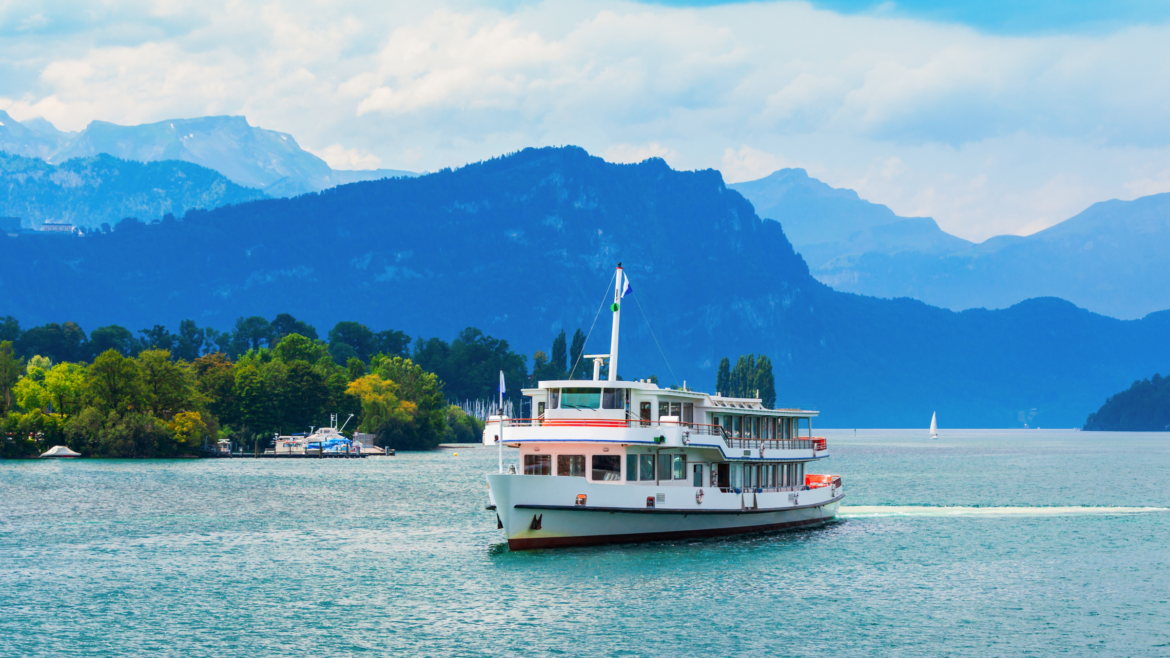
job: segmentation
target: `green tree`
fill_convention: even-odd
[[[4,342],[17,343],[23,333],[17,320],[9,314],[0,320],[0,342]]]
[[[723,357],[719,364],[717,373],[716,392],[724,396],[731,397],[730,364],[728,357]]]
[[[139,369],[143,404],[143,410],[153,417],[170,420],[176,413],[193,410],[198,405],[193,378],[185,366],[172,361],[170,351],[158,349],[148,349],[140,353],[136,360]]]
[[[12,392],[24,369],[24,359],[17,357],[11,340],[5,340],[0,343],[0,389],[3,399],[3,413],[7,413],[12,405]]]
[[[272,346],[272,329],[268,321],[258,315],[246,318],[241,317],[236,321],[231,343],[232,356],[240,356],[249,349],[258,350],[263,346]]]
[[[566,343],[566,335],[564,330],[561,330],[556,338],[554,339],[551,352],[550,363],[558,372],[563,374],[559,378],[564,376],[568,371],[567,359],[568,357]]]
[[[87,339],[85,333],[76,323],[67,322],[63,324],[52,323],[30,329],[23,334],[15,345],[17,352],[27,357],[37,354],[43,355],[55,362],[83,360],[87,354]]]
[[[83,364],[65,362],[56,365],[45,375],[44,386],[49,394],[54,409],[59,413],[69,415],[80,413],[83,407],[86,385],[87,367]]]
[[[261,364],[254,359],[239,361],[234,370],[234,380],[233,395],[237,402],[239,410],[238,418],[241,425],[252,435],[266,431],[276,426],[276,400],[270,381],[261,370]]]
[[[761,355],[756,362],[756,385],[759,390],[763,405],[769,409],[774,408],[776,401],[776,391],[772,363],[767,356]]]
[[[578,328],[573,335],[569,354],[570,360],[569,367],[572,371],[568,377],[572,379],[589,368],[584,367],[579,363],[584,350],[586,338],[585,334]]]
[[[123,413],[130,409],[142,409],[142,396],[141,373],[136,363],[111,349],[97,356],[88,369],[86,380],[87,395],[93,405],[105,412]]]
[[[298,334],[314,341],[318,339],[318,334],[315,328],[305,322],[298,320],[288,313],[283,313],[276,316],[270,324],[271,331],[274,341],[279,341],[289,334]]]
[[[309,363],[316,363],[329,356],[326,345],[299,334],[293,333],[285,336],[279,341],[273,349],[274,358],[290,363],[296,361],[303,361]]]
[[[91,334],[88,346],[88,353],[92,358],[108,350],[114,350],[123,356],[128,357],[136,355],[141,348],[141,344],[128,329],[117,325],[110,325],[95,329]]]
[[[199,358],[193,361],[190,368],[195,380],[195,386],[199,393],[207,400],[207,409],[223,424],[239,424],[238,407],[235,395],[235,379],[234,366],[223,353],[217,352]]]
[[[187,319],[180,322],[179,331],[175,340],[174,357],[180,360],[191,362],[198,358],[202,353],[207,338],[205,329],[198,328],[193,320]]]
[[[333,347],[340,345],[348,345],[353,351],[354,355],[367,363],[369,359],[376,352],[375,337],[373,332],[366,326],[357,322],[343,321],[337,323],[328,335],[331,355],[334,351]],[[344,355],[344,359],[338,360],[339,365],[344,364],[350,356],[347,350]]]
[[[145,349],[170,351],[174,349],[178,338],[175,334],[173,334],[163,325],[155,324],[152,328],[138,330],[141,337],[141,342]]]

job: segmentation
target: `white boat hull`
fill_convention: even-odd
[[[800,491],[768,491],[757,493],[736,493],[704,488],[701,503],[696,498],[697,488],[667,485],[618,485],[594,483],[581,478],[492,474],[488,476],[492,500],[512,549],[530,549],[721,536],[807,527],[824,523],[834,518],[844,496],[841,487],[825,487]],[[586,505],[575,505],[578,494],[586,494]],[[646,497],[655,498],[655,507],[647,507]]]

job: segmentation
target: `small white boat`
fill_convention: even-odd
[[[932,413],[932,419],[930,427],[930,439],[938,439],[937,422],[937,412]]]
[[[58,445],[53,447],[41,455],[42,458],[67,458],[80,457],[81,455],[65,446]]]

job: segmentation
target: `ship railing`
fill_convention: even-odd
[[[808,485],[790,485],[788,486],[743,487],[719,487],[719,490],[724,493],[760,493],[797,492],[809,490]]]
[[[827,440],[822,437],[816,437],[789,439],[767,439],[740,437],[727,437],[728,447],[733,448],[746,448],[751,449],[755,448],[772,449],[800,449],[822,451],[827,450]]]

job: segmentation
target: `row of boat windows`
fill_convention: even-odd
[[[621,409],[625,408],[625,389],[570,388],[563,389],[550,389],[549,394],[549,409]]]
[[[712,464],[711,486],[743,488],[773,488],[799,486],[804,482],[804,463],[786,464]],[[686,480],[688,472],[686,455],[680,454],[626,455],[626,482]],[[590,479],[594,481],[621,481],[621,456],[591,455],[588,463],[591,467]],[[586,477],[586,455],[556,455],[556,476]],[[539,475],[548,476],[553,474],[553,456],[528,454],[523,456],[523,471],[525,475]],[[696,464],[693,475],[693,486],[703,487],[703,464]]]
[[[621,479],[621,457],[606,455],[591,455],[592,475],[591,479],[595,481],[617,481]],[[557,455],[556,463],[558,476],[586,477],[586,459],[584,455]],[[524,475],[552,475],[552,455],[524,455]]]
[[[798,418],[775,418],[756,416],[746,416],[714,415],[713,420],[713,425],[721,425],[729,436],[740,438],[749,438],[773,440],[780,439],[792,439],[798,436]]]

